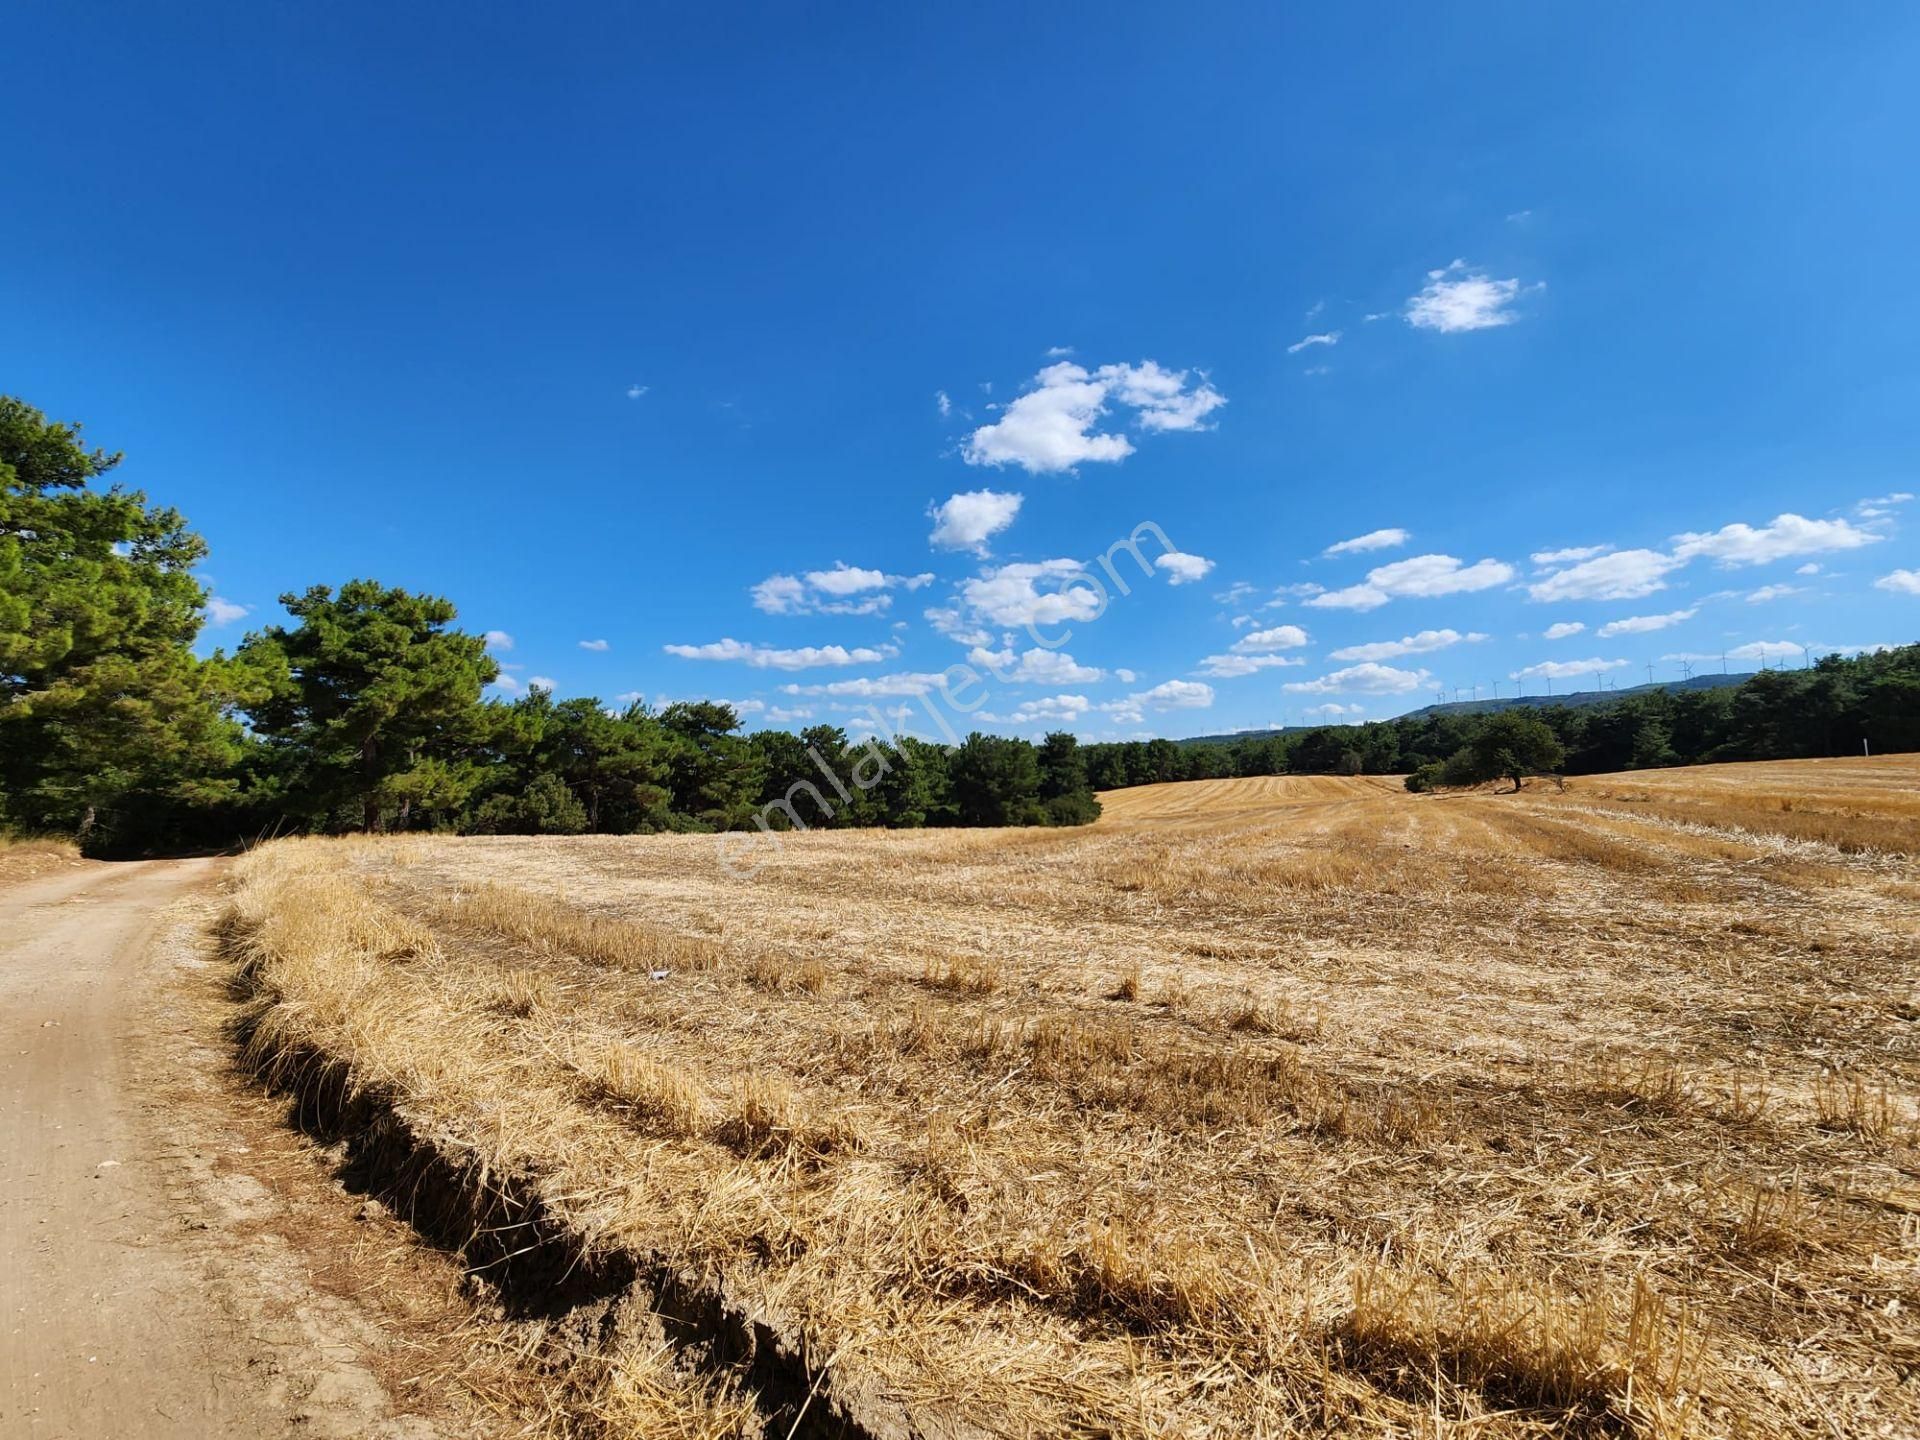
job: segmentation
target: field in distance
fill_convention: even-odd
[[[366,1098],[403,1191],[442,1232],[462,1213],[534,1376],[516,1405],[553,1426],[627,1435],[1883,1435],[1920,1433],[1920,756],[1639,771],[1502,794],[1409,795],[1381,778],[1276,778],[1145,787],[1105,795],[1105,818],[1086,830],[825,832],[788,836],[748,880],[727,875],[708,836],[299,841],[249,856],[225,933],[254,997],[246,1034],[252,1060],[314,1099]],[[583,1274],[595,1324],[556,1313]]]

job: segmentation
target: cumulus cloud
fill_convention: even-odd
[[[922,614],[935,631],[962,645],[984,647],[993,643],[993,636],[985,627],[976,622],[970,622],[958,607],[945,606],[928,608]]]
[[[485,648],[489,650],[502,652],[511,651],[514,647],[514,638],[507,632],[495,629],[486,631],[483,637]]]
[[[943,390],[937,390],[934,397],[937,410],[940,416],[945,417],[950,415],[953,407],[949,395]]]
[[[690,660],[740,662],[755,668],[770,668],[788,670],[873,663],[893,658],[898,652],[894,646],[847,648],[837,644],[821,647],[776,648],[724,638],[707,644],[669,644],[662,647],[667,654]]]
[[[1406,302],[1404,316],[1410,326],[1446,333],[1464,332],[1508,325],[1519,318],[1512,305],[1522,291],[1518,278],[1494,279],[1458,258],[1445,267],[1428,272],[1428,284]]]
[[[1177,551],[1168,551],[1156,557],[1153,563],[1158,568],[1167,571],[1170,585],[1180,585],[1203,579],[1215,566],[1215,562],[1199,555]]]
[[[543,690],[552,694],[557,688],[557,682],[551,677],[535,675],[528,678],[527,685],[529,690]]]
[[[1068,684],[1091,683],[1105,678],[1105,671],[1098,668],[1082,665],[1066,652],[1033,647],[1017,655],[1010,647],[997,651],[976,647],[969,652],[968,662],[989,672],[1000,682],[1014,684]]]
[[[604,639],[583,639],[578,642],[579,648],[594,652],[605,652],[611,649],[610,642]]]
[[[1895,569],[1891,573],[1876,580],[1875,587],[1894,593],[1912,595],[1920,595],[1920,570],[1908,569]]]
[[[1359,704],[1345,705],[1335,702],[1325,702],[1321,704],[1305,708],[1302,713],[1332,719],[1344,716],[1356,716],[1364,713],[1365,707]]]
[[[996,626],[1011,628],[1094,619],[1102,610],[1106,597],[1078,560],[1052,559],[1038,562],[1018,562],[992,568],[963,582],[960,593],[963,602],[977,619]]]
[[[1335,330],[1329,332],[1310,334],[1287,347],[1287,354],[1296,354],[1311,347],[1320,346],[1333,346],[1338,344],[1342,335],[1341,331]]]
[[[1396,640],[1365,643],[1334,650],[1328,658],[1346,661],[1380,661],[1439,650],[1461,643],[1478,643],[1490,638],[1485,634],[1477,632],[1463,633],[1450,628],[1423,630]]]
[[[945,501],[928,509],[935,524],[928,541],[937,548],[969,551],[977,555],[989,553],[987,543],[992,536],[1010,527],[1022,506],[1024,497],[1020,494],[983,489],[953,494]]]
[[[1756,527],[1741,523],[1730,524],[1717,531],[1684,533],[1674,537],[1674,555],[1680,561],[1709,557],[1724,567],[1752,566],[1795,556],[1851,549],[1874,543],[1884,538],[1844,520],[1815,520],[1784,512],[1767,525]]]
[[[1214,688],[1202,682],[1174,679],[1128,697],[1126,703],[1139,707],[1160,710],[1205,708],[1212,706],[1215,696]]]
[[[1282,687],[1288,692],[1325,694],[1339,693],[1404,694],[1424,687],[1432,681],[1431,673],[1425,670],[1410,671],[1373,662],[1366,662],[1339,670],[1310,681],[1290,682]]]
[[[1528,586],[1528,594],[1533,601],[1615,600],[1636,599],[1666,588],[1665,576],[1685,563],[1674,556],[1647,549],[1632,549],[1609,553],[1554,571]]]
[[[1133,410],[1133,423],[1146,432],[1205,429],[1205,418],[1227,401],[1203,376],[1189,383],[1190,371],[1166,369],[1150,359],[1137,364],[1109,364],[1094,370],[1063,360],[1040,370],[1033,387],[1007,405],[996,420],[974,430],[961,451],[968,464],[994,466],[1017,465],[1031,473],[1061,473],[1088,462],[1111,463],[1125,459],[1136,447],[1126,435],[1096,428],[1115,406]]]
[[[1021,701],[1019,707],[1010,714],[1002,716],[983,713],[980,718],[988,721],[1019,726],[1040,723],[1073,723],[1086,715],[1092,707],[1092,702],[1084,695],[1067,693]]]
[[[206,607],[209,623],[215,626],[222,626],[236,622],[250,613],[251,607],[228,600],[215,594],[207,600]]]
[[[1512,672],[1510,677],[1516,680],[1530,678],[1558,679],[1607,671],[1624,667],[1630,662],[1622,659],[1609,660],[1590,659],[1577,661],[1547,661]]]
[[[1281,625],[1249,633],[1233,643],[1231,648],[1238,653],[1263,652],[1304,647],[1310,642],[1306,630],[1294,625]]]
[[[893,575],[836,561],[831,569],[808,572],[803,576],[773,574],[749,588],[755,607],[768,614],[818,614],[873,615],[885,612],[892,603],[891,590],[916,590],[932,582],[933,574]]]
[[[1425,598],[1487,589],[1510,581],[1515,573],[1512,566],[1489,558],[1468,566],[1455,557],[1432,553],[1399,561],[1371,570],[1363,583],[1314,595],[1304,602],[1311,607],[1372,610],[1399,596]]]
[[[1359,553],[1385,548],[1393,548],[1406,544],[1411,537],[1410,532],[1403,528],[1391,527],[1376,530],[1328,546],[1321,554],[1329,557],[1349,553]]]
[[[648,393],[651,387],[637,383],[629,386],[625,392],[626,396],[631,400],[636,400]]]
[[[1746,602],[1754,604],[1765,603],[1803,593],[1805,588],[1786,584],[1772,584],[1759,587],[1745,595]]]
[[[1599,638],[1611,638],[1618,635],[1648,633],[1666,629],[1690,619],[1697,613],[1697,609],[1686,609],[1662,614],[1630,617],[1608,622],[1600,627],[1596,633]]]
[[[1547,627],[1544,633],[1544,638],[1548,640],[1557,640],[1567,638],[1585,631],[1587,627],[1584,622],[1559,622]]]

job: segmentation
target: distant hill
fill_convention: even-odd
[[[1751,678],[1755,672],[1697,675],[1683,680],[1657,682],[1630,687],[1526,695],[1433,704],[1408,713],[1414,718],[1431,716],[1484,714],[1512,708],[1560,706],[1579,708],[1611,704],[1625,699],[1661,691],[1677,692],[1738,686]],[[1322,729],[1338,722],[1314,724],[1196,736],[1179,741],[1183,744],[1226,743]]]

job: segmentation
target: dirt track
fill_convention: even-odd
[[[0,889],[0,1432],[18,1437],[187,1437],[433,1433],[416,1418],[391,1419],[384,1389],[358,1358],[369,1346],[349,1307],[308,1287],[305,1261],[256,1223],[285,1206],[269,1185],[230,1168],[233,1155],[263,1160],[234,1137],[217,1107],[180,1105],[182,1092],[222,1095],[219,1060],[182,1031],[168,981],[189,951],[178,940],[190,931],[168,908],[206,889],[220,861],[190,860],[67,867]]]

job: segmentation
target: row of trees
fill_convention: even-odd
[[[1076,738],[1060,732],[1039,743],[977,734],[950,748],[911,740],[854,742],[837,726],[743,734],[734,709],[710,701],[614,711],[592,698],[558,701],[541,689],[511,703],[482,697],[499,672],[481,637],[458,630],[450,602],[365,580],[281,597],[290,622],[248,635],[232,654],[194,655],[207,595],[191,573],[206,551],[179,514],[137,493],[97,484],[121,458],[85,447],[78,427],[54,424],[22,401],[0,397],[0,828],[75,835],[97,852],[225,844],[241,836],[279,831],[430,829],[482,833],[558,833],[859,826],[1081,824],[1099,814]]]
[[[1096,790],[1173,780],[1280,774],[1411,774],[1425,784],[1475,783],[1521,772],[1585,774],[1686,764],[1858,754],[1864,743],[1876,752],[1920,751],[1920,644],[1855,657],[1827,656],[1803,671],[1764,671],[1736,686],[1651,692],[1600,705],[1513,708],[1476,713],[1444,710],[1360,725],[1328,727],[1185,745],[1163,740],[1089,745],[1085,750],[1086,769]]]

